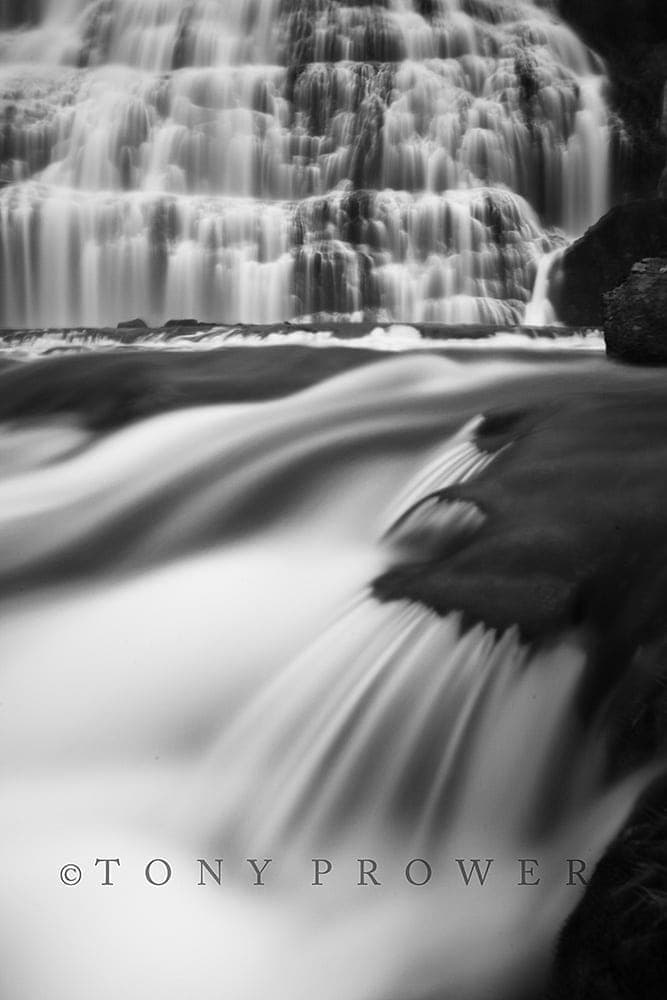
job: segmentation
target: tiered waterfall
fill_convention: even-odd
[[[35,0],[27,4],[3,0],[0,11],[0,322],[4,327],[109,325],[138,314],[153,325],[185,315],[213,322],[273,322],[297,317],[368,316],[389,320],[512,324],[523,320],[541,259],[600,216],[608,202],[609,131],[602,64],[542,0],[386,0],[374,3],[331,0]]]

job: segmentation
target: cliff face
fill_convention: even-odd
[[[667,4],[662,0],[559,0],[559,10],[577,32],[606,59],[612,83],[611,104],[624,121],[630,142],[628,148],[619,151],[616,174],[616,198],[648,195],[654,192],[666,160],[665,137],[661,129],[663,90],[667,76]]]

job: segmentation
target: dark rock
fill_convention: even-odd
[[[667,259],[647,259],[634,265],[628,278],[618,287],[604,296],[605,307],[604,330],[607,353],[611,356],[636,363],[667,364]]]
[[[164,324],[164,328],[167,329],[178,327],[196,327],[200,325],[198,320],[191,318],[184,319],[170,319]]]
[[[610,762],[613,773],[626,774],[633,772],[647,761],[667,759],[667,636],[642,643],[635,651],[626,674],[618,685],[609,703],[606,714],[609,721],[610,749]]]
[[[558,943],[549,1000],[664,1000],[667,981],[667,777],[662,775],[644,794],[620,833],[607,850],[595,870],[582,900],[566,923]]]
[[[148,325],[142,318],[136,318],[131,320],[123,321],[118,324],[117,329],[149,329]]]
[[[395,551],[391,565],[374,582],[374,593],[381,601],[413,600],[442,615],[458,611],[465,627],[481,622],[500,633],[517,626],[524,641],[541,645],[573,628],[584,638],[588,660],[575,708],[586,725],[604,712],[606,731],[612,735],[608,765],[610,777],[616,777],[664,752],[667,741],[667,700],[660,695],[662,679],[667,680],[667,615],[667,416],[667,395],[663,370],[602,363],[593,378],[569,373],[567,389],[562,381],[556,395],[544,379],[531,386],[505,387],[480,401],[488,416],[476,434],[476,445],[485,452],[503,450],[490,465],[468,479],[431,495],[434,501],[470,504],[486,516],[472,536],[446,528],[434,505],[428,546]]]
[[[651,257],[667,257],[667,200],[653,198],[640,200],[617,206],[604,216],[567,250],[551,275],[550,296],[559,319],[571,326],[602,326],[604,321],[604,294],[615,288],[624,281],[636,261]]]
[[[622,154],[615,163],[614,201],[629,196],[644,196],[653,192],[665,162],[665,138],[660,129],[664,81],[667,77],[667,4],[662,0],[558,0],[559,11],[585,41],[605,59],[611,85],[608,96],[612,109],[621,116],[627,141]]]
[[[667,199],[667,168],[666,166],[661,175],[658,185],[658,197],[663,199]]]
[[[5,28],[13,28],[28,24],[37,24],[40,18],[41,12],[41,6],[38,0],[5,0],[0,6],[0,27]]]

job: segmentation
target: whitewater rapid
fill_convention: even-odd
[[[7,1000],[110,998],[246,998],[382,1000],[433,995],[460,1000],[527,996],[545,977],[556,932],[583,889],[566,881],[566,859],[583,859],[591,867],[625,815],[644,777],[638,774],[611,786],[605,779],[605,731],[579,721],[575,699],[587,664],[576,631],[544,649],[523,647],[514,629],[498,636],[479,626],[463,634],[457,614],[442,618],[416,605],[377,602],[368,585],[394,558],[396,514],[437,487],[475,473],[481,458],[471,438],[479,419],[467,398],[507,377],[532,378],[536,369],[498,361],[468,367],[434,356],[392,359],[357,369],[289,397],[266,403],[200,407],[139,421],[111,434],[82,436],[59,455],[39,452],[0,480],[0,546],[3,589],[1,758],[3,813],[0,892],[5,913],[0,980]],[[495,859],[488,886],[464,885],[455,859]],[[198,859],[225,861],[223,884],[198,885]],[[430,863],[434,875],[426,886],[412,886],[403,873],[412,859]],[[382,884],[358,886],[358,859],[375,859]],[[536,860],[542,881],[517,887],[518,859]],[[247,858],[271,861],[264,886],[253,885]],[[314,858],[328,859],[333,869],[320,887],[311,885]],[[163,886],[151,885],[144,872],[151,861],[158,882],[167,861],[174,876]],[[64,884],[58,873],[75,864],[82,870],[79,884]],[[109,886],[96,859],[119,859]]]

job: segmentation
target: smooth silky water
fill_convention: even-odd
[[[268,323],[306,315],[381,316],[389,320],[515,324],[525,316],[541,259],[581,233],[609,207],[611,142],[604,65],[555,14],[551,3],[514,0],[500,5],[483,0],[394,0],[376,5],[268,0],[182,3],[177,0],[35,0],[32,25],[19,27],[19,4],[4,3],[0,77],[0,322],[4,327],[110,325],[137,315],[154,325],[179,315],[224,322]]]
[[[577,633],[529,651],[512,629],[498,636],[404,602],[382,605],[371,596],[371,581],[444,513],[415,505],[433,490],[477,473],[484,461],[471,439],[485,400],[506,377],[527,381],[551,363],[484,359],[468,365],[428,355],[377,363],[276,402],[186,409],[96,435],[74,417],[6,426],[0,439],[0,765],[3,771],[1,993],[8,1000],[161,1000],[330,1000],[520,1000],[542,983],[558,928],[582,891],[566,884],[565,857],[594,859],[622,821],[643,777],[611,787],[604,781],[605,730],[579,723],[574,703],[586,662]],[[175,316],[229,323],[341,317],[508,325],[549,321],[549,262],[609,205],[610,128],[603,64],[542,1],[392,0],[381,6],[280,0],[95,0],[1,1],[0,6],[0,325],[7,327],[102,327],[136,315],[155,325]],[[464,885],[454,859],[495,858],[486,886]],[[444,512],[447,531],[473,533],[482,514],[463,505]],[[198,858],[225,858],[223,885],[198,886]],[[161,888],[145,884],[144,865],[160,856],[172,863],[173,879]],[[9,350],[14,358],[74,346],[56,334]],[[402,872],[413,857],[429,860],[434,878],[424,887],[408,885]],[[517,887],[519,857],[540,859],[541,885]],[[382,886],[358,886],[357,858],[376,858]],[[254,886],[246,858],[273,858],[264,887]],[[121,858],[115,885],[102,887],[97,858]],[[63,886],[57,872],[70,861],[84,869],[80,885]],[[312,857],[334,865],[323,886],[312,886]],[[99,335],[76,342],[84,350],[114,346]],[[414,330],[398,345],[415,348]]]
[[[646,776],[639,773],[611,786],[605,779],[605,729],[595,719],[584,728],[575,703],[586,660],[576,632],[531,651],[512,629],[500,636],[403,602],[379,604],[369,584],[430,520],[419,499],[490,464],[473,442],[480,404],[510,377],[520,386],[559,363],[481,358],[474,364],[428,355],[381,360],[275,402],[195,408],[150,418],[103,436],[64,423],[5,430],[5,442],[21,434],[21,463],[5,464],[0,485],[0,564],[2,568],[2,800],[3,996],[15,1000],[131,997],[264,998],[495,998],[530,996],[543,980],[560,923],[580,898],[581,887],[567,886],[566,857],[594,861],[622,821]],[[495,859],[484,886],[464,886],[456,859]],[[481,513],[455,504],[447,522],[450,533],[476,531]],[[143,868],[153,857],[169,860],[174,876],[163,888],[146,884]],[[404,867],[417,857],[429,861],[434,877],[423,888],[407,884]],[[200,859],[224,859],[222,885],[198,886]],[[540,886],[519,886],[518,857],[539,860]],[[358,858],[376,859],[381,886],[358,886]],[[80,885],[64,887],[57,873],[69,861],[84,869]],[[272,859],[263,887],[255,886],[247,858]],[[57,574],[80,550],[86,553],[86,576]],[[328,858],[334,866],[318,888],[313,883],[313,858]],[[107,887],[95,858],[120,858]]]

